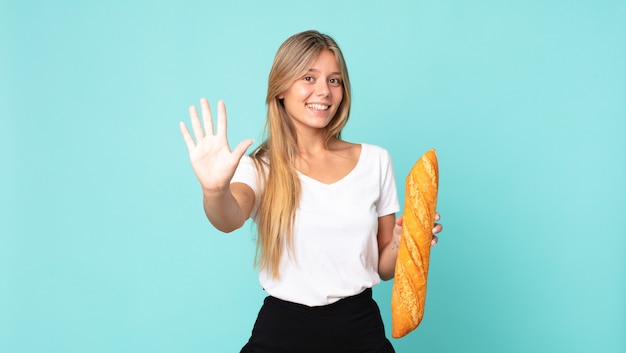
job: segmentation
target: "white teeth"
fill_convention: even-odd
[[[318,110],[326,110],[330,107],[328,105],[316,104],[308,104],[307,107],[311,109]]]

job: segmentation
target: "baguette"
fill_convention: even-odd
[[[438,188],[438,163],[435,149],[430,149],[414,165],[406,179],[406,193],[402,232],[395,270],[394,284],[392,290],[392,337],[401,338],[416,328],[422,320],[424,313],[429,262],[432,234],[435,218]]]

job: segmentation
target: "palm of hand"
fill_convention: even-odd
[[[217,131],[214,135],[212,118],[207,99],[201,99],[201,105],[204,130],[203,129],[195,106],[190,107],[189,111],[195,142],[185,124],[180,122],[181,132],[188,148],[189,156],[194,171],[203,189],[208,190],[221,190],[227,188],[239,162],[248,147],[252,144],[252,140],[246,140],[242,142],[231,152],[226,136],[226,115],[224,103],[218,101],[218,114]]]

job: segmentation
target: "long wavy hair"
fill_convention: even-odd
[[[267,113],[265,128],[266,139],[251,155],[257,168],[259,177],[264,189],[260,197],[256,219],[258,231],[257,260],[259,267],[275,278],[279,277],[279,265],[285,243],[289,251],[293,255],[293,228],[295,213],[300,201],[301,187],[295,165],[297,153],[297,138],[295,130],[282,102],[279,98],[294,82],[304,76],[322,51],[329,50],[333,52],[341,72],[343,87],[343,98],[336,113],[324,130],[326,145],[333,137],[340,138],[342,130],[348,121],[351,103],[350,84],[348,73],[343,55],[337,44],[330,36],[312,30],[296,34],[287,39],[278,49],[269,75],[266,101]]]

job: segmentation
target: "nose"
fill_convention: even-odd
[[[329,97],[330,95],[330,89],[327,81],[321,80],[320,79],[317,83],[316,90],[318,96],[325,97]]]

